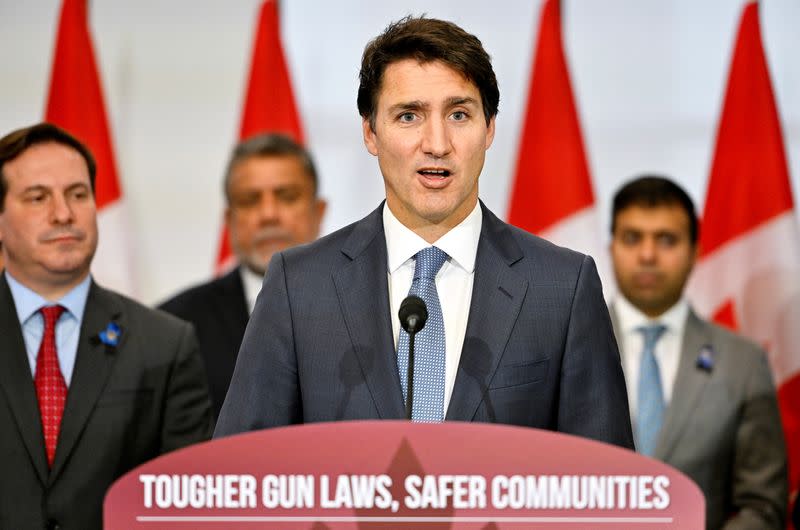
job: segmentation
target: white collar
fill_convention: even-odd
[[[620,294],[615,300],[615,309],[618,322],[623,333],[632,333],[636,332],[637,328],[655,323],[660,323],[666,326],[668,332],[676,332],[683,329],[689,313],[689,305],[686,299],[682,297],[673,306],[656,318],[650,318],[633,305],[630,301]]]
[[[263,276],[253,271],[243,263],[241,263],[239,269],[240,276],[242,281],[248,312],[248,314],[251,314],[254,308],[256,300],[263,284]]]
[[[474,208],[464,220],[432,244],[447,253],[451,262],[457,265],[470,274],[474,271],[478,245],[482,224],[482,211],[479,201]],[[389,272],[393,273],[421,250],[430,246],[430,244],[398,220],[385,203],[383,209],[383,222],[387,247]]]

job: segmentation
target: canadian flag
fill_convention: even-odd
[[[247,89],[240,127],[240,139],[243,140],[255,134],[266,132],[276,132],[286,134],[302,144],[304,138],[301,122],[294,98],[291,82],[280,37],[280,23],[277,0],[265,0],[261,7],[253,48]],[[230,244],[227,227],[223,226],[216,262],[216,272],[221,273],[234,265],[235,261]]]
[[[103,93],[88,25],[87,0],[64,0],[61,7],[46,111],[45,120],[64,128],[87,145],[95,157],[97,165],[95,196],[98,213],[99,245],[92,266],[92,273],[99,283],[130,296],[136,295],[131,260],[133,255],[122,191],[118,175],[113,146],[105,108]]]
[[[611,284],[608,272],[607,252],[602,248],[595,200],[577,112],[563,48],[560,6],[559,0],[546,0],[543,4],[530,84],[527,106],[518,154],[517,168],[513,185],[508,219],[510,223],[554,242],[592,255],[598,263],[607,299]]]
[[[795,212],[779,117],[772,89],[760,33],[757,2],[751,2],[745,6],[741,19],[730,72],[707,193],[700,239],[701,257],[687,290],[699,312],[744,334],[763,346],[768,352],[778,391],[784,429],[790,457],[790,482],[792,490],[796,492],[800,478],[800,324],[800,233]]]

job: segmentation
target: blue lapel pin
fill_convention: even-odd
[[[704,345],[701,349],[699,354],[697,358],[696,364],[697,368],[705,371],[710,373],[713,369],[715,361],[716,353],[711,345]]]
[[[122,328],[114,321],[109,322],[104,330],[100,331],[93,342],[98,343],[105,344],[107,353],[112,353],[119,343],[122,333]]]

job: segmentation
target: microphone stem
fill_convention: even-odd
[[[406,417],[408,421],[412,420],[413,396],[414,372],[414,343],[416,332],[412,331],[409,335],[409,353],[408,358],[407,381]]]

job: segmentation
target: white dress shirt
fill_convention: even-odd
[[[689,310],[688,302],[683,298],[658,318],[652,320],[635,307],[621,295],[614,300],[614,308],[621,335],[618,339],[628,394],[631,419],[634,429],[637,411],[638,387],[641,359],[644,346],[644,335],[636,328],[659,323],[667,328],[656,344],[654,353],[658,363],[665,405],[670,403],[681,355],[684,332]]]
[[[471,301],[474,276],[475,262],[482,223],[482,210],[477,203],[472,212],[458,225],[448,232],[433,244],[449,256],[437,275],[435,281],[442,311],[445,331],[446,363],[444,411],[446,415],[456,376],[465,337]],[[384,204],[383,219],[388,257],[388,267],[389,297],[395,349],[398,343],[401,328],[398,315],[400,304],[407,296],[412,284],[415,267],[415,256],[417,252],[432,245],[405,226],[393,215],[388,206]]]
[[[258,295],[262,287],[264,277],[248,268],[245,264],[241,264],[239,270],[242,282],[248,310],[248,314],[252,314]]]

